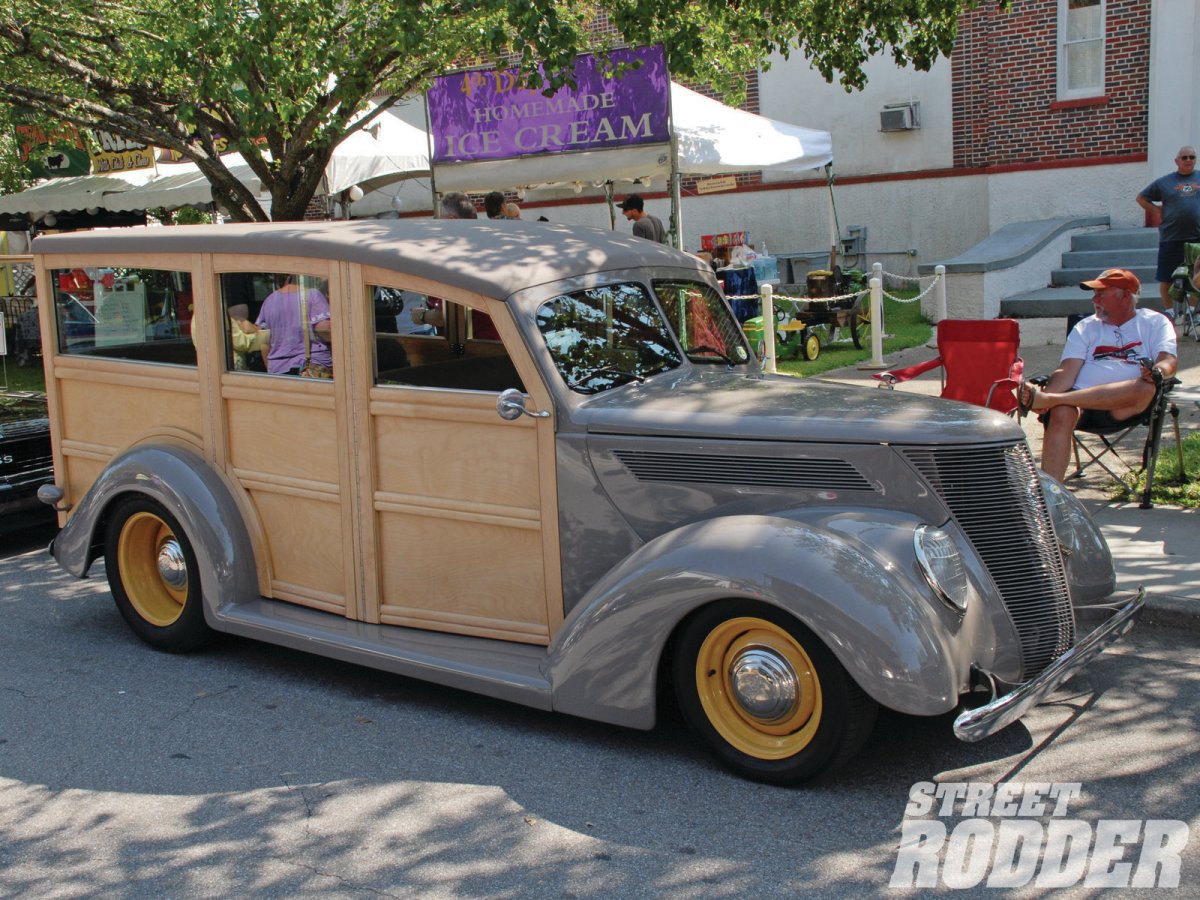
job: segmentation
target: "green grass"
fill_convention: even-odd
[[[799,340],[777,347],[777,370],[781,373],[803,377],[812,376],[836,369],[855,365],[871,360],[870,341],[864,341],[864,349],[855,349],[847,334],[846,339],[822,348],[817,359],[810,361],[792,355],[799,346]],[[927,344],[932,334],[932,327],[921,313],[919,302],[901,303],[885,297],[883,301],[885,322],[883,349],[885,354],[910,347]],[[908,298],[917,296],[918,290],[888,292],[898,297]]]
[[[1152,503],[1178,506],[1190,509],[1200,508],[1200,433],[1190,435],[1182,441],[1184,464],[1187,480],[1181,481],[1179,477],[1179,454],[1173,439],[1165,433],[1155,470],[1155,479],[1151,494]],[[1114,481],[1110,485],[1110,496],[1114,499],[1130,496],[1139,496],[1145,485],[1145,475],[1131,475],[1121,485]],[[1125,484],[1130,490],[1126,491]]]
[[[45,387],[44,373],[39,360],[35,366],[27,367],[18,367],[13,356],[0,356],[0,389],[6,389],[12,391],[26,391],[45,392]]]

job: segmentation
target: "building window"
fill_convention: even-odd
[[[1064,100],[1104,95],[1104,87],[1105,0],[1059,0],[1059,26],[1058,99]]]

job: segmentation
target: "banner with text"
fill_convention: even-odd
[[[427,95],[436,164],[511,158],[533,154],[608,149],[636,144],[666,143],[669,139],[670,80],[661,46],[614,51],[608,55],[615,62],[641,61],[640,68],[627,70],[619,77],[607,76],[601,62],[591,54],[577,57],[574,73],[576,87],[564,86],[549,97],[521,85],[517,70],[468,71],[437,78]]]

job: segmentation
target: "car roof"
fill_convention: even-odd
[[[417,218],[116,228],[37,237],[32,244],[34,254],[170,253],[191,252],[286,255],[296,257],[341,259],[421,277],[501,299],[528,287],[599,272],[648,266],[682,268],[704,273],[712,271],[702,260],[668,246],[623,233],[588,227],[529,221],[445,220]]]

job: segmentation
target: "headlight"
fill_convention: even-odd
[[[941,599],[960,615],[964,613],[968,602],[968,580],[958,548],[948,533],[938,527],[920,526],[915,530],[914,541],[916,555],[926,580]]]

